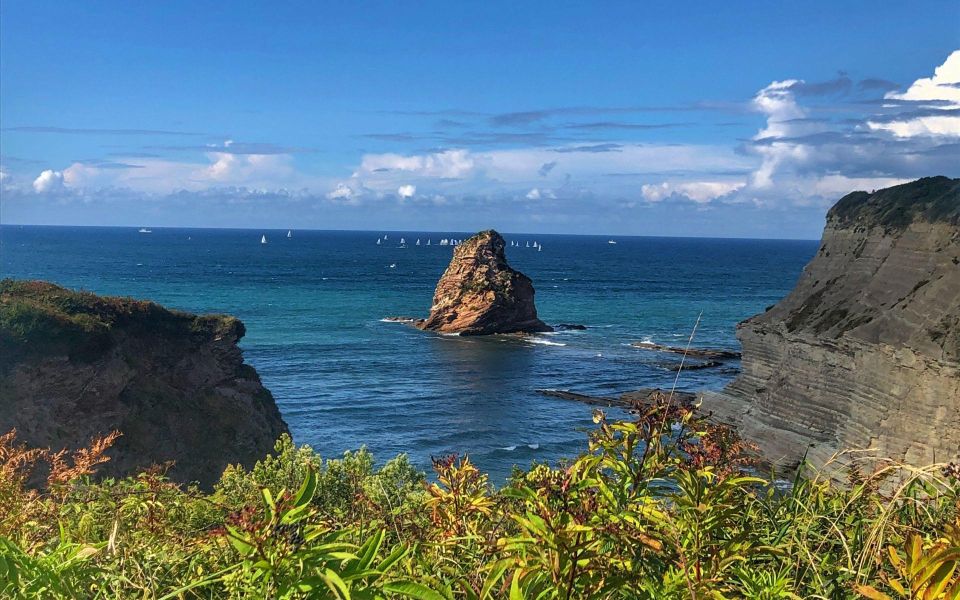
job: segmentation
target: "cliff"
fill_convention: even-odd
[[[869,456],[891,458],[918,465],[958,459],[960,452],[960,179],[932,177],[870,193],[856,191],[844,197],[829,211],[822,241],[814,259],[807,265],[795,289],[782,301],[738,326],[737,335],[742,345],[742,374],[720,395],[707,398],[703,407],[738,425],[743,436],[757,441],[771,461],[792,466],[807,453],[812,464],[822,464],[840,449],[871,449]]]
[[[444,333],[458,333],[462,335],[482,335],[498,333],[541,332],[553,330],[538,318],[534,300],[535,293],[531,280],[525,275],[511,268],[505,258],[505,241],[497,231],[487,230],[475,235],[456,247],[450,263],[437,285],[429,317],[416,323],[419,328]]]
[[[157,463],[175,461],[168,475],[177,481],[212,485],[228,463],[250,465],[270,451],[279,434],[288,431],[269,391],[263,387],[255,370],[244,363],[237,341],[246,333],[240,320],[225,316],[199,316],[171,311],[153,303],[74,292],[49,283],[7,280],[0,281],[0,433],[16,427],[19,439],[32,446],[72,449],[85,446],[92,436],[118,429],[123,434],[110,451],[111,460],[102,470],[109,475],[128,474]]]

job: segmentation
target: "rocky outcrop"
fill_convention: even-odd
[[[237,342],[245,333],[242,322],[229,316],[199,316],[171,311],[153,303],[74,292],[46,282],[0,281],[0,433],[16,427],[19,440],[36,447],[73,448],[85,446],[93,436],[119,430],[122,434],[109,453],[111,460],[99,471],[109,475],[129,474],[158,463],[175,462],[168,474],[178,482],[198,482],[206,488],[215,482],[227,464],[240,463],[249,466],[270,451],[277,437],[288,430],[269,391],[263,387],[255,370],[244,362]]]
[[[820,248],[793,291],[779,303],[738,326],[737,335],[742,345],[742,373],[721,395],[708,396],[703,406],[737,425],[744,436],[757,441],[770,460],[791,466],[806,456],[815,465],[822,465],[841,449],[871,449],[869,456],[891,458],[919,465],[960,458],[960,179],[933,177],[871,193],[855,192],[844,197],[829,211]]]
[[[504,251],[506,243],[497,231],[488,230],[475,235],[456,247],[451,262],[437,284],[429,317],[416,323],[418,328],[444,333],[457,333],[463,335],[479,335],[522,332],[527,333],[551,331],[552,329],[538,318],[534,300],[535,293],[531,280],[525,275],[513,269],[507,264]]]

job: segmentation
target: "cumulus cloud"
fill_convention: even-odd
[[[541,191],[537,188],[532,188],[525,196],[526,198],[532,200],[539,200],[541,197]]]
[[[382,154],[366,154],[362,159],[357,175],[392,172],[399,172],[424,177],[459,179],[466,177],[474,171],[476,164],[474,158],[469,151],[460,149],[422,155],[414,155],[406,156],[392,153]]]
[[[347,185],[341,182],[336,185],[335,189],[329,192],[325,195],[327,199],[349,200],[355,196],[355,193],[353,189]]]
[[[47,169],[40,173],[40,175],[33,181],[32,186],[35,192],[40,193],[51,193],[60,191],[64,189],[64,176],[62,172]]]
[[[745,184],[741,182],[723,181],[695,181],[691,182],[679,182],[675,183],[665,182],[658,184],[647,184],[640,187],[643,198],[651,202],[658,202],[673,197],[682,197],[701,204],[708,203],[718,198],[729,194],[742,188]]]
[[[887,92],[885,99],[915,103],[931,109],[921,114],[909,114],[902,118],[868,120],[867,125],[871,130],[888,132],[899,138],[928,137],[932,136],[953,137],[960,137],[960,49],[951,53],[942,65],[935,68],[933,77],[917,79],[905,92]]]
[[[410,198],[414,196],[416,192],[416,186],[409,184],[405,184],[407,185],[402,185],[397,189],[397,193],[400,198]]]

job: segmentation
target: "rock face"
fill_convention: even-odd
[[[812,464],[822,465],[838,450],[872,448],[871,456],[891,458],[918,465],[958,459],[960,452],[960,179],[933,177],[871,193],[855,192],[843,197],[829,212],[820,248],[793,290],[783,301],[737,326],[743,352],[741,374],[720,396],[708,397],[703,406],[737,424],[745,437],[756,440],[770,460],[791,466],[802,459],[806,451]]]
[[[92,436],[118,429],[123,434],[109,452],[111,460],[99,471],[109,475],[128,474],[157,463],[176,461],[169,474],[174,480],[212,486],[228,463],[250,465],[270,451],[277,437],[288,430],[269,391],[263,387],[255,370],[244,362],[237,342],[246,332],[240,320],[225,316],[199,316],[170,311],[154,303],[74,292],[49,283],[3,280],[0,284],[0,432],[17,428],[18,439],[34,446],[70,449],[85,446]]]
[[[543,332],[553,330],[538,318],[534,300],[534,289],[530,279],[507,264],[504,252],[505,241],[496,231],[488,230],[476,234],[455,248],[452,260],[437,285],[429,317],[416,324],[419,328],[432,331],[465,335],[482,335],[498,333]]]

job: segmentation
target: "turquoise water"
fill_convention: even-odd
[[[158,229],[143,235],[134,228],[0,227],[0,271],[4,277],[42,279],[103,294],[134,296],[188,311],[230,313],[245,321],[244,354],[273,393],[297,442],[310,444],[328,458],[366,444],[381,461],[403,451],[426,470],[432,457],[452,452],[466,453],[499,480],[514,466],[574,455],[586,446],[583,430],[591,426],[591,406],[537,395],[537,388],[562,388],[608,396],[640,387],[671,385],[675,374],[661,365],[671,357],[631,348],[628,343],[643,340],[682,346],[702,310],[695,345],[736,349],[735,323],[773,304],[788,292],[818,245],[812,241],[792,241],[617,237],[614,245],[606,237],[506,234],[507,240],[541,242],[544,251],[508,247],[508,261],[533,279],[540,318],[549,323],[581,323],[590,329],[537,336],[527,341],[497,337],[465,338],[432,335],[380,319],[394,315],[426,315],[436,282],[450,259],[452,248],[435,245],[442,237],[466,239],[467,233],[297,231],[287,240],[285,231]],[[733,368],[684,372],[679,384],[686,389],[723,387],[734,375]],[[385,233],[390,239],[378,247],[376,240]],[[396,247],[403,236],[409,247]]]

